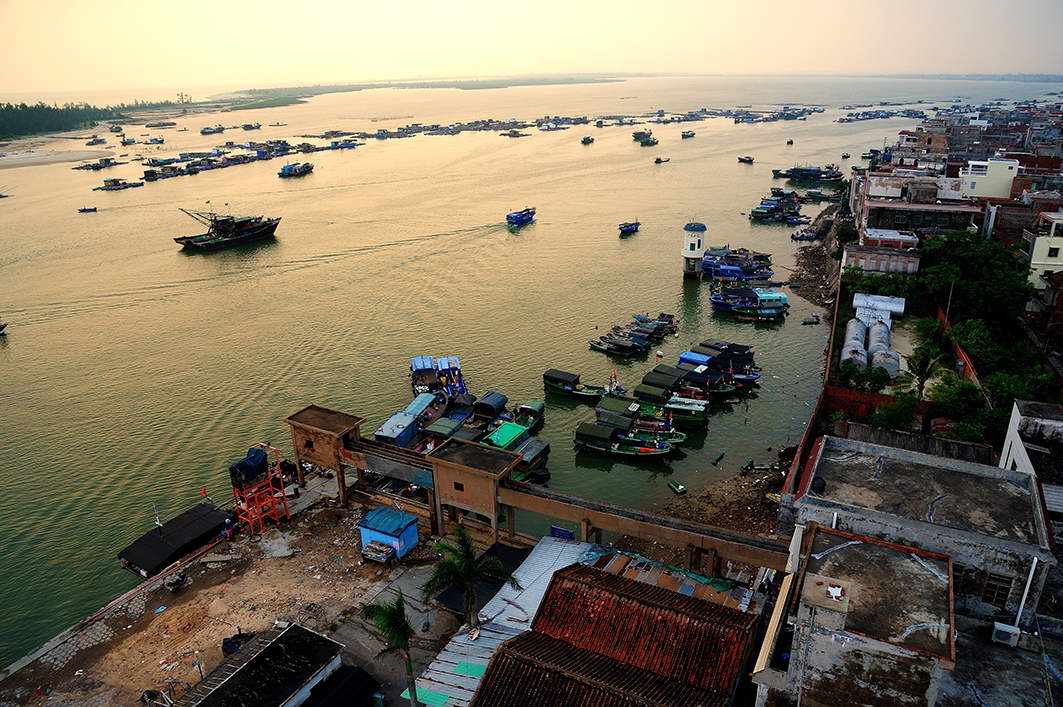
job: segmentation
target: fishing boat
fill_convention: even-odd
[[[741,321],[764,322],[777,322],[781,320],[785,314],[785,310],[781,308],[769,307],[736,307],[732,309],[732,313],[735,319]]]
[[[632,133],[632,136],[635,141],[641,141],[652,137],[652,130],[637,130]]]
[[[683,131],[681,134],[681,138],[685,139],[687,138],[691,138],[695,136],[695,132],[693,131]]]
[[[594,138],[590,136],[586,136],[581,139],[581,144],[586,145],[592,144],[594,142]]]
[[[664,158],[659,157],[655,158],[655,164],[660,164],[665,163],[670,161],[670,158]]]
[[[793,167],[789,169],[772,169],[774,178],[786,178],[793,182],[812,183],[833,183],[841,181],[845,176],[833,165],[827,165],[823,167]]]
[[[136,142],[135,138],[122,138],[120,142],[121,146],[126,146],[135,144]]]
[[[793,145],[794,143],[793,139],[788,139],[786,142],[787,145]]]
[[[754,162],[754,158],[751,156],[745,155],[747,156],[740,156],[737,158],[739,163],[751,164]]]
[[[219,134],[224,132],[225,128],[219,124],[215,126],[211,127],[205,127],[200,130],[201,135],[206,135]]]
[[[686,494],[687,490],[685,486],[684,486],[676,480],[672,479],[667,482],[668,487],[675,493],[678,495]]]
[[[812,241],[818,239],[818,235],[813,229],[805,229],[794,232],[791,236],[791,239],[795,241]]]
[[[850,153],[846,152],[843,152],[841,156],[841,159],[848,159],[851,157]]]
[[[641,146],[654,146],[660,143],[656,138],[651,137],[647,137],[639,141]]]
[[[106,139],[93,135],[91,139],[86,142],[86,146],[94,146],[99,145],[106,144]]]
[[[417,356],[411,358],[411,372],[412,386],[414,394],[433,393],[440,392],[449,397],[455,397],[467,393],[459,361],[456,357],[442,357],[435,359],[431,356]]]
[[[534,399],[528,400],[517,409],[513,417],[513,422],[526,428],[531,432],[543,424],[545,409],[545,405],[542,401]]]
[[[278,172],[278,176],[282,178],[286,178],[303,176],[312,172],[314,165],[311,163],[297,163],[293,164],[287,164],[281,168],[280,172]]]
[[[6,328],[8,324],[8,323],[0,321],[0,335],[6,335]]]
[[[803,325],[818,325],[820,322],[820,315],[814,312],[812,315],[803,319],[801,323]]]
[[[623,439],[616,428],[592,423],[584,422],[579,425],[575,432],[575,443],[577,447],[619,455],[648,457],[653,456],[664,456],[671,452],[673,448],[669,443],[661,441],[655,444]]]
[[[533,206],[519,211],[514,211],[507,214],[506,219],[507,223],[511,226],[522,226],[532,222],[535,218],[536,210]]]
[[[112,178],[104,180],[104,184],[101,186],[92,188],[95,191],[114,191],[143,186],[145,182],[127,182],[125,179]]]
[[[242,127],[243,130],[247,131],[259,129],[261,128],[261,124],[256,122],[257,123],[251,123],[243,124]]]
[[[583,384],[580,379],[580,375],[570,373],[556,369],[550,369],[543,374],[544,386],[548,392],[552,392],[586,398],[598,399],[609,392],[623,390],[617,381],[615,372],[606,386],[599,386]]]
[[[97,207],[82,207],[78,209],[78,213],[93,213],[97,212]]]
[[[522,425],[512,422],[507,421],[499,425],[480,442],[482,444],[499,449],[512,451],[526,440],[529,436],[529,429]]]
[[[639,230],[640,222],[636,220],[635,222],[626,222],[618,224],[618,229],[622,235],[635,233]]]
[[[589,340],[589,346],[593,350],[608,354],[624,357],[626,358],[646,350],[637,346],[633,342],[613,341],[605,340],[600,338],[596,340]]]
[[[207,226],[207,232],[200,235],[177,237],[173,240],[187,249],[213,251],[262,240],[272,237],[281,218],[267,218],[263,216],[249,217],[236,217],[214,213],[181,209],[185,213],[194,219]]]

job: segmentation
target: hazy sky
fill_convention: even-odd
[[[173,0],[169,2],[54,0],[0,0],[0,98],[31,92],[86,93],[117,89],[218,86],[263,87],[295,84],[421,78],[580,73],[801,74],[1006,73],[1063,73],[1063,3],[1058,0],[734,0],[677,0],[662,3],[622,0],[533,0],[520,3],[472,0],[300,0]]]

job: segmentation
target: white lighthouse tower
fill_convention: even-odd
[[[683,260],[683,271],[684,277],[700,278],[702,271],[702,262],[704,250],[703,237],[707,227],[703,224],[698,222],[690,222],[684,226],[684,233],[685,237],[682,254]]]

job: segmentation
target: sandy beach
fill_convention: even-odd
[[[88,150],[21,149],[0,151],[0,170],[21,167],[93,160],[114,155],[114,151],[106,150]]]

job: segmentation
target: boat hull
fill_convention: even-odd
[[[175,237],[174,241],[187,249],[194,250],[214,251],[263,240],[273,237],[280,220],[279,218],[265,221],[255,227],[237,235],[230,237],[213,238],[206,234],[195,236]]]

